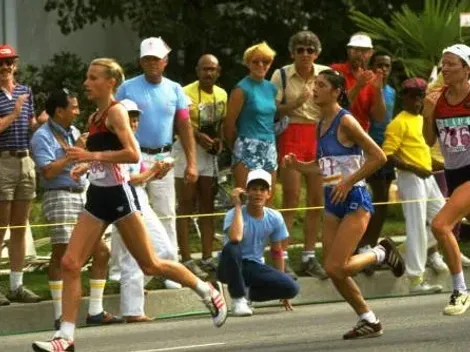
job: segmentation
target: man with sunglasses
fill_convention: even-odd
[[[45,103],[46,112],[50,117],[49,121],[41,126],[34,134],[31,140],[31,148],[32,154],[39,171],[41,186],[44,190],[42,202],[42,212],[47,222],[55,225],[49,228],[52,250],[48,272],[49,284],[54,310],[54,325],[57,331],[60,327],[60,320],[62,313],[62,279],[60,267],[61,260],[66,250],[74,225],[83,209],[85,204],[85,193],[87,182],[85,174],[76,183],[69,174],[75,163],[67,156],[66,151],[69,147],[83,142],[79,131],[72,123],[80,113],[77,97],[66,89],[61,89],[51,93]],[[102,239],[93,254],[93,259],[90,274],[90,293],[89,308],[87,320],[87,325],[96,325],[118,323],[123,321],[104,311],[102,303],[109,257],[109,250]]]
[[[0,247],[2,243],[8,226],[21,226],[10,230],[9,252],[10,264],[10,290],[6,297],[0,292],[0,305],[9,305],[10,301],[26,303],[34,303],[39,301],[39,297],[23,286],[23,271],[25,255],[25,242],[26,226],[31,208],[31,204],[36,195],[36,180],[34,163],[30,156],[29,147],[30,132],[37,127],[39,123],[44,122],[44,116],[37,120],[34,113],[33,95],[30,88],[17,82],[14,76],[18,66],[19,58],[14,48],[9,45],[0,45],[0,181]]]
[[[384,97],[382,92],[384,83],[382,70],[378,69],[374,72],[368,69],[368,64],[373,52],[373,47],[371,38],[367,35],[363,33],[357,33],[352,35],[347,45],[347,62],[332,64],[331,67],[343,74],[346,80],[346,86],[348,93],[348,97],[350,104],[350,110],[352,114],[358,121],[366,132],[369,132],[370,120],[383,121],[386,115],[386,107]]]
[[[301,31],[292,36],[289,41],[289,51],[294,62],[275,71],[271,80],[278,88],[278,93],[276,98],[280,115],[289,115],[289,125],[279,138],[278,148],[280,161],[288,153],[294,153],[298,159],[307,162],[311,161],[315,158],[317,141],[316,130],[319,110],[311,97],[317,75],[330,67],[316,64],[315,61],[321,53],[321,43],[317,36],[310,31]],[[303,177],[306,183],[307,193],[306,205],[310,207],[322,205],[323,191],[320,175],[308,174],[303,175],[297,171],[289,168],[280,168],[280,175],[283,191],[283,208],[294,208],[298,206],[302,180]],[[303,274],[323,279],[327,279],[327,274],[316,258],[315,251],[320,210],[310,210],[305,213],[304,228],[304,250],[302,254],[302,270]],[[283,212],[284,219],[289,230],[292,231],[295,211]],[[286,272],[295,277],[295,273],[290,267],[287,257],[288,238],[283,243]]]

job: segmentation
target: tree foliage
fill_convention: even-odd
[[[128,22],[141,38],[152,36],[162,36],[174,50],[170,58],[169,75],[185,84],[194,78],[194,67],[199,55],[208,52],[216,54],[220,59],[224,72],[221,79],[223,85],[228,89],[245,74],[245,69],[242,65],[241,58],[244,50],[253,43],[266,40],[278,53],[274,67],[287,63],[290,59],[287,47],[288,38],[294,33],[303,29],[309,29],[316,33],[322,42],[324,49],[319,61],[327,64],[344,58],[345,52],[344,47],[349,36],[358,29],[348,17],[351,7],[368,15],[382,15],[387,21],[390,11],[400,6],[406,0],[266,0],[262,1],[244,0],[106,0],[48,0],[45,6],[46,11],[55,11],[59,18],[58,23],[63,33],[67,34],[96,22],[104,24],[122,21]]]
[[[368,33],[375,41],[377,47],[390,53],[396,62],[402,66],[407,76],[419,76],[428,78],[434,65],[438,63],[443,49],[448,46],[463,41],[468,41],[469,37],[462,36],[459,25],[459,13],[470,11],[470,0],[425,0],[423,11],[414,11],[406,4],[402,6],[400,10],[392,14],[390,23],[385,22],[382,18],[372,17],[363,12],[355,10],[351,11],[351,18],[359,28]]]

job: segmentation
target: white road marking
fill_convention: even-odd
[[[192,349],[206,347],[213,347],[218,346],[225,345],[225,343],[212,343],[208,344],[194,345],[181,346],[165,348],[146,350],[132,351],[135,352],[157,352],[172,351],[188,349]]]

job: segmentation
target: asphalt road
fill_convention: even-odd
[[[448,295],[440,295],[384,299],[370,301],[372,307],[382,322],[384,329],[384,335],[378,338],[350,341],[342,341],[342,334],[356,323],[356,318],[350,308],[344,303],[303,306],[297,306],[294,312],[284,312],[279,308],[271,308],[257,309],[254,317],[242,318],[229,318],[225,326],[216,330],[207,316],[159,321],[143,324],[112,326],[100,328],[84,328],[77,331],[76,351],[103,352],[162,352],[166,351],[217,352],[254,351],[258,352],[291,351],[378,351],[382,352],[395,351],[470,351],[470,312],[460,317],[447,317],[442,315],[442,309],[448,299]],[[33,340],[48,338],[52,335],[48,332],[0,337],[0,351],[17,352],[31,351],[31,344]]]

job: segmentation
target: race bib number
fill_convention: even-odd
[[[100,180],[105,178],[106,177],[106,173],[105,168],[103,164],[98,162],[93,162],[90,167],[90,173],[89,177],[90,181],[95,180]]]
[[[441,127],[438,129],[439,133],[439,138],[443,147],[445,147],[447,151],[453,153],[465,151],[469,149],[470,143],[470,132],[468,124],[467,126],[455,126]]]
[[[323,157],[318,160],[320,169],[322,170],[323,183],[329,185],[333,185],[339,183],[342,179],[342,175],[338,167],[338,162],[336,159],[329,157]]]

